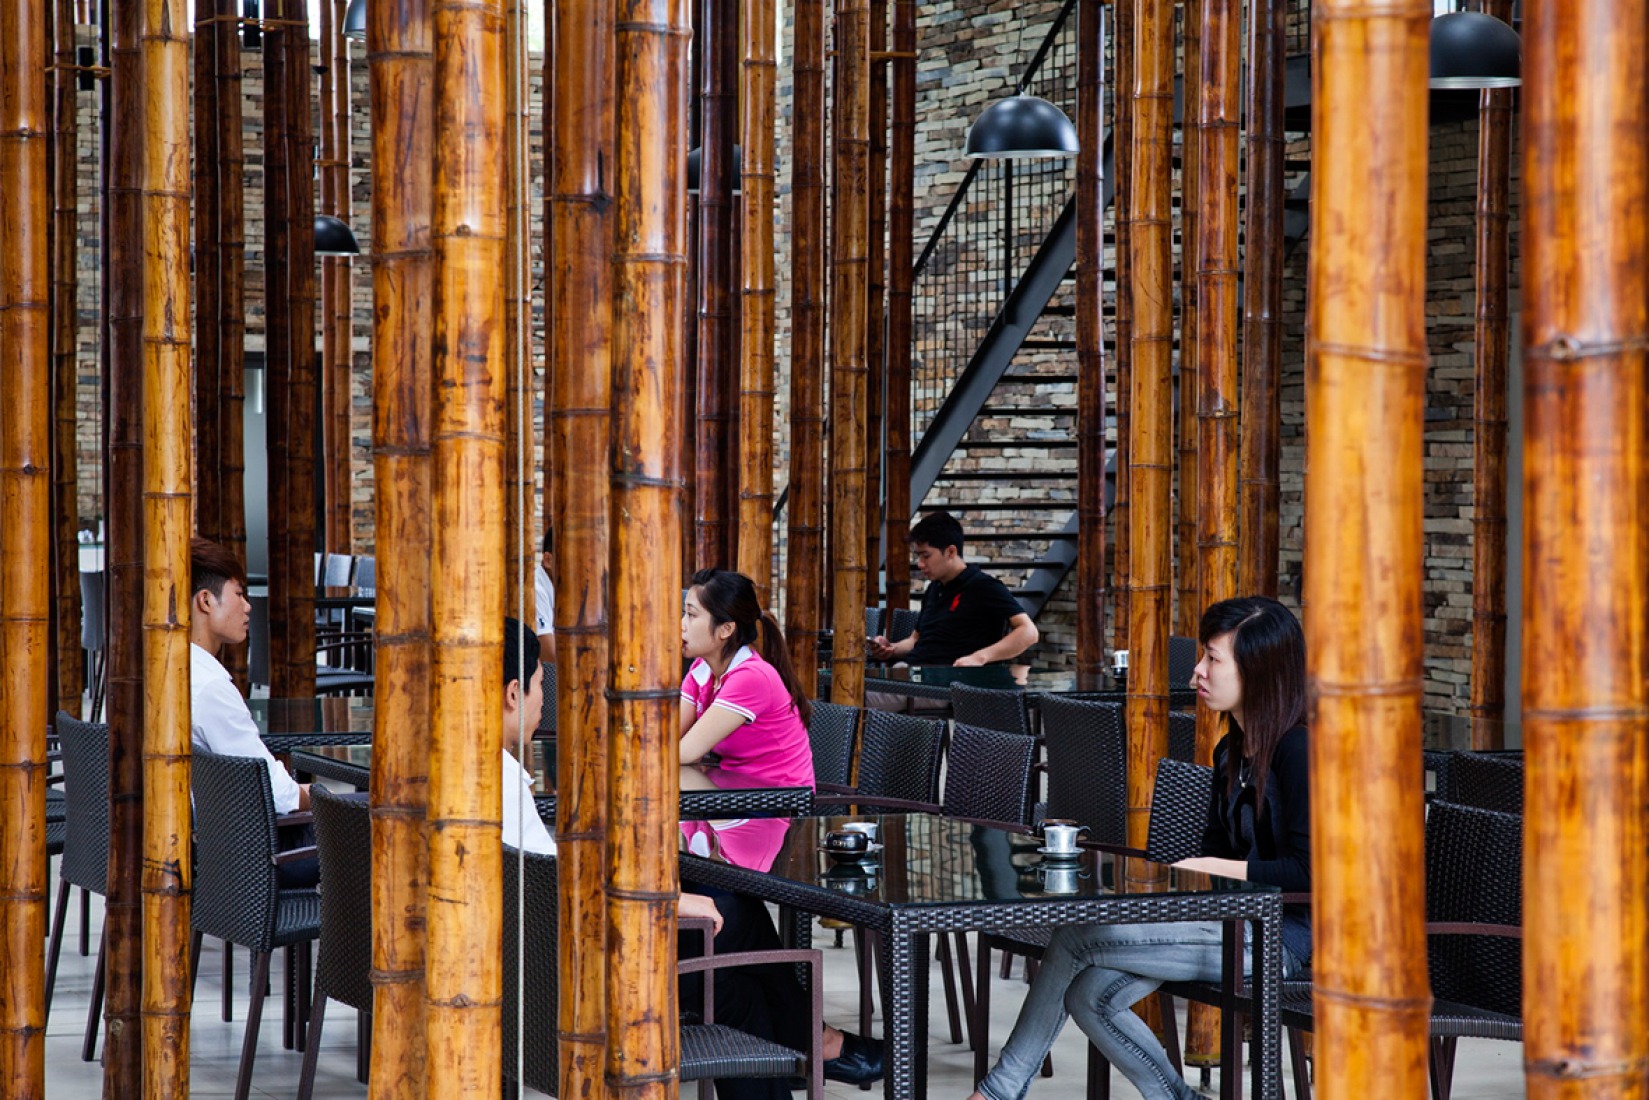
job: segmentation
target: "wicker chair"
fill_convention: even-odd
[[[281,890],[277,883],[277,863],[310,857],[314,849],[277,850],[276,824],[295,824],[308,815],[289,815],[277,820],[266,761],[260,759],[194,753],[192,783],[195,812],[195,872],[192,912],[197,960],[201,935],[210,935],[253,951],[252,993],[234,1100],[247,1099],[273,948],[299,948],[299,970],[307,973],[307,948],[320,932],[320,898],[316,890]],[[289,979],[287,1006],[291,1012],[294,990]]]
[[[298,1092],[299,1100],[310,1100],[327,1001],[337,1001],[370,1017],[375,997],[369,974],[372,966],[371,860],[363,857],[371,848],[370,809],[365,797],[337,795],[318,785],[312,788],[312,808],[321,873],[320,932],[311,1011]],[[357,1077],[365,1082],[369,1053],[370,1026],[358,1029],[362,1039],[357,1056]]]
[[[1198,660],[1197,652],[1198,646],[1196,639],[1183,636],[1171,635],[1169,641],[1169,684],[1171,688],[1182,688],[1190,684],[1193,671]]]
[[[71,887],[79,886],[84,901],[91,893],[106,895],[109,827],[109,729],[106,724],[81,722],[60,711],[53,724],[62,752],[64,810],[62,858],[58,893],[55,905],[46,972],[45,1010],[49,1015]],[[82,1051],[83,1061],[94,1060],[104,985],[104,947],[100,945]],[[87,913],[82,905],[82,940],[85,944]]]
[[[1047,817],[1072,819],[1088,827],[1090,839],[1119,844],[1125,840],[1126,790],[1126,757],[1122,703],[1074,699],[1051,695],[1043,698],[1040,705],[1048,781]]]
[[[859,803],[861,812],[878,812],[879,807],[887,806],[894,811],[915,808],[938,811],[939,780],[945,729],[944,721],[870,709],[865,711],[858,762],[858,782],[853,786],[819,783],[819,792],[845,796],[846,801]]]
[[[998,730],[979,728],[960,723],[953,727],[949,745],[942,811],[947,816],[985,822],[1012,825],[1028,825],[1030,810],[1029,783],[1035,756],[1035,742],[1030,736]]]
[[[979,728],[1000,730],[1021,735],[1030,735],[1034,732],[1025,695],[1023,691],[985,688],[954,682],[950,686],[952,712],[956,722]]]
[[[889,612],[885,624],[884,632],[890,642],[902,641],[915,631],[920,619],[920,610],[895,608]]]
[[[1195,711],[1170,711],[1168,718],[1169,758],[1174,760],[1189,763],[1194,761],[1197,732]]]
[[[1448,788],[1445,800],[1461,805],[1519,815],[1523,812],[1524,780],[1524,759],[1521,753],[1501,752],[1455,752],[1450,754],[1447,766]]]
[[[558,1096],[558,1012],[559,990],[557,860],[550,856],[527,854],[518,861],[516,852],[506,846],[504,864],[504,1004],[513,1005],[524,995],[524,1034],[518,1033],[516,1012],[503,1012],[503,1064],[506,1075],[513,1074],[520,1049],[523,1084]],[[681,960],[680,972],[701,972],[721,966],[781,962],[804,963],[810,968],[814,1043],[810,1052],[796,1051],[713,1021],[713,1001],[707,993],[700,1024],[681,1026],[680,1080],[701,1082],[701,1100],[707,1100],[709,1082],[715,1078],[806,1076],[810,1100],[823,1096],[822,1019],[822,958],[817,949],[746,953]],[[520,920],[526,921],[524,966],[518,948]],[[519,917],[515,900],[521,898]]]
[[[881,624],[883,620],[883,613],[881,607],[865,607],[865,636],[872,639],[881,633]]]
[[[808,729],[816,783],[826,783],[845,788],[851,781],[854,745],[860,716],[860,708],[818,701],[812,703]]]

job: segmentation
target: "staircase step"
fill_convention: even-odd
[[[998,381],[998,386],[1010,383],[1032,383],[1040,385],[1075,385],[1078,380],[1076,373],[1049,373],[1043,374],[1021,373],[1007,373]]]
[[[1003,559],[995,560],[973,557],[972,562],[991,572],[1014,571],[1028,571],[1047,568],[1063,567],[1066,563],[1060,559]]]
[[[966,538],[967,543],[982,542],[1043,541],[1060,541],[1076,537],[1061,530],[1047,531],[1005,532],[985,532],[967,531]]]
[[[1064,416],[1071,417],[1077,415],[1076,405],[1056,406],[1048,405],[1030,406],[986,405],[979,414],[979,419],[992,418],[1038,416]]]
[[[1073,439],[1032,439],[1016,438],[1011,440],[991,439],[970,440],[965,439],[958,443],[957,450],[987,447],[1029,449],[1049,451],[1074,449],[1077,445],[1077,441]]]
[[[1025,339],[1020,345],[1020,350],[1073,350],[1077,348],[1075,340],[1047,339]]]
[[[939,481],[958,481],[987,482],[992,481],[1015,482],[1035,481],[1040,482],[1056,481],[1073,482],[1078,478],[1074,470],[1068,472],[1005,470],[994,471],[946,471],[941,473]]]
[[[1074,304],[1051,304],[1045,306],[1042,312],[1042,316],[1059,316],[1074,317],[1076,313],[1076,308]]]
[[[1071,512],[1078,506],[1076,501],[1051,501],[1035,499],[1013,501],[955,502],[924,502],[918,510],[922,513],[944,509],[962,515],[981,512]]]

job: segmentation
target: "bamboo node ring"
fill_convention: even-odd
[[[1645,1063],[1643,1059],[1623,1059],[1595,1062],[1569,1058],[1532,1059],[1526,1063],[1530,1072],[1541,1076],[1565,1080],[1597,1079],[1615,1077],[1635,1079],[1642,1075]]]

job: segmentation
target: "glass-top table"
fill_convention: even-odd
[[[371,697],[309,696],[293,698],[256,698],[248,700],[248,707],[266,745],[273,752],[280,753],[310,746],[329,746],[370,743],[373,732],[373,701]]]
[[[1266,1100],[1280,1097],[1280,1047],[1277,992],[1281,978],[1281,894],[1273,887],[1216,878],[1216,888],[1152,894],[1118,895],[1105,881],[1092,851],[1070,861],[1050,861],[1035,855],[1034,839],[1017,832],[926,813],[847,818],[800,817],[792,822],[770,870],[744,868],[685,853],[680,862],[682,881],[750,895],[790,908],[790,936],[804,943],[811,925],[797,913],[833,917],[882,933],[888,944],[882,991],[886,1008],[888,1065],[883,1087],[889,1099],[925,1096],[928,936],[937,933],[1021,928],[1083,923],[1142,923],[1193,920],[1248,922],[1254,931],[1256,1034],[1259,1047],[1252,1064],[1253,1095]],[[821,848],[825,834],[848,820],[877,821],[882,848],[864,860],[843,860]]]

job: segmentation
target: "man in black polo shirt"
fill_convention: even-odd
[[[945,511],[929,513],[908,532],[919,569],[929,581],[917,626],[910,636],[895,643],[880,635],[868,643],[870,657],[882,661],[901,661],[913,665],[977,666],[1017,657],[1039,639],[1038,629],[1008,589],[998,580],[963,560],[964,533],[959,522]]]

